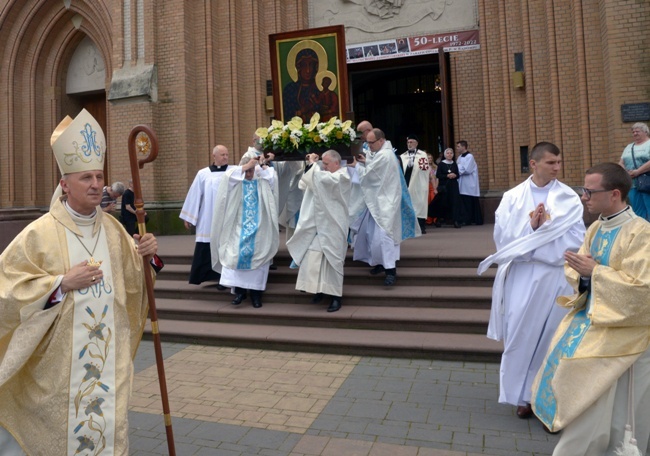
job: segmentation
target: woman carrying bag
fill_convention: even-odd
[[[634,141],[625,148],[621,157],[620,165],[625,168],[633,179],[633,187],[630,191],[628,196],[630,204],[637,215],[649,221],[650,221],[650,130],[647,124],[639,122],[634,124],[631,129]]]

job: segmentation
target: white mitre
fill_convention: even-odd
[[[67,116],[61,121],[52,134],[51,139],[51,146],[62,175],[86,171],[103,170],[104,166],[106,150],[106,143],[104,133],[97,120],[84,109],[73,119]],[[53,196],[51,204],[58,200],[62,194],[61,187],[58,186]]]

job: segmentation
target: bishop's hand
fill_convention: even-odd
[[[84,259],[84,261],[73,266],[63,277],[60,287],[62,293],[66,293],[70,291],[87,288],[102,281],[103,275],[103,271],[97,266],[93,266],[89,265],[88,261]]]
[[[144,257],[149,262],[157,252],[157,240],[152,233],[146,233],[143,237],[138,234],[134,234],[134,238],[138,244],[137,248],[138,254]]]

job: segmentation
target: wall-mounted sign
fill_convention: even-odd
[[[436,54],[441,46],[445,52],[480,49],[479,36],[479,30],[466,31],[432,35],[426,35],[385,40],[374,42],[350,45],[346,46],[347,52],[347,64],[370,61],[406,57],[425,54]]]
[[[646,121],[650,120],[650,103],[635,103],[633,104],[625,104],[621,105],[621,113],[623,122],[633,122]]]

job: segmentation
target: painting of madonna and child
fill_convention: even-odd
[[[332,26],[275,34],[269,36],[273,90],[274,114],[275,121],[295,125],[295,119],[300,118],[305,125],[313,123],[315,113],[322,125],[332,121],[345,122],[350,115],[348,94],[345,40],[343,26]],[[343,147],[343,155],[350,155],[345,150],[351,144],[341,144],[340,140],[333,144],[329,144],[324,134],[322,142],[317,139],[318,144],[304,144],[307,138],[297,138],[301,146],[294,144],[296,150],[273,150],[277,158],[279,153],[285,160],[300,159],[300,152],[305,153],[305,145],[313,151],[318,146],[318,152],[330,145],[340,152]],[[307,131],[312,138],[322,128]]]
[[[299,117],[307,124],[315,113],[319,112],[321,121],[327,121],[333,116],[343,120],[349,109],[345,42],[343,25],[276,34],[269,36],[272,67],[275,118],[286,123],[295,116]]]

